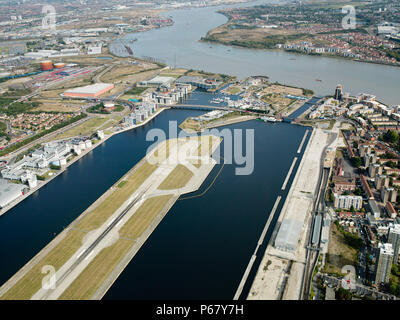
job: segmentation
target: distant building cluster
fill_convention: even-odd
[[[147,119],[156,112],[157,108],[157,107],[156,103],[152,102],[143,102],[142,104],[136,107],[136,110],[128,115],[124,117],[123,122],[125,126],[134,126],[146,120]]]
[[[59,169],[66,166],[69,159],[76,155],[80,155],[83,151],[92,147],[92,141],[88,138],[74,138],[68,141],[54,142],[47,143],[42,147],[33,151],[28,155],[24,155],[22,159],[16,162],[7,165],[1,170],[0,189],[0,208],[3,208],[31,189],[38,187],[38,177],[44,177],[47,172],[54,166]],[[100,140],[105,138],[103,131],[97,131],[97,136]]]

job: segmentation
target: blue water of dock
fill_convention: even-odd
[[[315,96],[311,98],[311,99],[298,109],[296,110],[286,117],[283,118],[284,123],[285,122],[289,122],[289,123],[295,120],[308,110],[318,102],[321,98],[322,97],[317,97]]]

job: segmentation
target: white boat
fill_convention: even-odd
[[[271,122],[275,123],[277,121],[276,118],[272,117],[261,117],[260,119],[264,121],[265,122]]]

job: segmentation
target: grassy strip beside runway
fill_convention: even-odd
[[[96,291],[105,280],[109,274],[117,265],[120,261],[127,253],[133,245],[133,241],[126,239],[119,239],[117,242],[109,247],[103,249],[64,292],[59,298],[61,300],[89,299]]]
[[[53,266],[57,271],[82,245],[82,240],[85,235],[83,232],[75,230],[69,230],[64,239],[58,244],[43,258],[35,265],[12,287],[0,298],[6,300],[12,299],[13,300],[26,300],[31,298],[33,294],[41,288],[43,278],[46,274],[42,274],[42,268],[47,265]]]
[[[89,231],[100,227],[138,188],[155,170],[157,166],[144,161],[143,164],[131,175],[125,180],[123,180],[116,185],[118,185],[125,181],[127,182],[121,187],[116,189],[103,201],[95,208],[84,216],[79,222],[76,227],[80,229]]]
[[[178,164],[162,183],[160,184],[159,189],[162,190],[168,190],[181,188],[185,186],[189,180],[193,177],[193,173],[183,165],[182,164]]]
[[[75,230],[70,230],[64,239],[44,257],[0,299],[30,299],[32,295],[41,288],[41,280],[44,276],[41,272],[43,266],[48,265],[54,266],[57,271],[82,245],[82,239],[86,233]],[[75,227],[81,230],[92,230],[98,228],[116,211],[155,170],[158,166],[143,162],[138,169],[126,179],[126,184],[121,188],[117,188],[103,201],[94,209],[82,217]]]
[[[149,230],[153,230],[171,206],[171,198],[177,199],[181,192],[194,192],[212,169],[214,163],[203,163],[198,172],[197,176],[199,180],[189,186],[186,185],[194,176],[194,167],[178,163],[169,164],[169,156],[173,162],[185,155],[190,157],[197,149],[202,153],[210,155],[213,149],[210,142],[219,143],[221,138],[208,136],[200,138],[200,142],[207,145],[201,149],[193,140],[198,138],[168,140],[158,145],[150,157],[143,159],[68,227],[22,269],[20,275],[16,274],[4,288],[8,288],[3,294],[0,299],[32,299],[90,299],[101,287],[124,260],[143,240]],[[48,278],[42,271],[45,265],[53,266],[57,274],[57,287],[52,291],[46,291],[42,286],[42,280]],[[76,263],[80,264],[89,257],[95,248],[90,248],[91,252],[81,261],[77,260],[93,244],[102,246],[80,271]],[[107,229],[110,225],[109,220],[116,221],[113,216],[119,217],[123,214],[125,209],[129,215],[119,230]],[[116,235],[116,242],[101,238],[105,232]],[[133,204],[146,194],[142,203],[138,202],[138,206],[133,212],[129,206]],[[94,234],[87,232],[98,229]],[[177,146],[179,151],[173,155]],[[149,159],[158,161],[149,163]],[[164,188],[169,191],[160,191]],[[184,191],[179,189],[187,187]],[[98,245],[94,240],[100,241]],[[110,228],[115,228],[118,224]],[[161,218],[157,217],[162,214]]]

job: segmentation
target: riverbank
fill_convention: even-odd
[[[190,133],[194,131],[198,133],[200,132],[204,132],[206,130],[218,127],[247,121],[257,119],[257,117],[255,116],[251,116],[245,115],[247,116],[238,116],[228,117],[225,119],[218,121],[212,121],[206,125],[202,127],[200,126],[200,122],[199,124],[194,126],[189,124],[188,125],[188,121],[194,121],[189,119],[187,119],[181,124],[179,126],[182,130],[188,133]]]
[[[319,177],[322,153],[327,143],[328,134],[320,129],[314,129],[299,167],[296,174],[288,195],[281,211],[263,258],[252,285],[247,299],[252,300],[276,300],[280,299],[287,300],[296,300],[300,299],[301,287],[306,258],[306,251],[305,247],[307,238],[310,215],[316,191],[316,187]],[[275,238],[284,219],[290,219],[295,220],[302,225],[301,231],[299,235],[297,247],[294,252],[284,252],[274,247]]]
[[[18,198],[4,207],[0,209],[0,217],[11,209],[34,193],[57,177],[67,170],[68,167],[74,163],[82,158],[90,152],[106,141],[114,135],[140,127],[146,124],[153,119],[158,115],[164,110],[170,108],[166,107],[161,107],[163,108],[158,109],[154,114],[141,123],[112,133],[107,135],[107,134],[104,135],[104,139],[100,140],[89,148],[84,150],[81,154],[76,156],[64,166],[49,178],[47,180],[43,181],[38,180],[38,185],[34,188],[32,188],[22,196]]]
[[[283,49],[278,48],[274,47],[263,46],[262,43],[250,45],[245,41],[241,41],[243,42],[233,40],[231,41],[217,40],[219,39],[212,38],[205,36],[198,41],[213,44],[211,43],[240,48],[245,48],[251,50],[279,51],[286,52],[292,54],[307,56],[317,57],[332,58],[336,59],[356,62],[361,63],[366,63],[378,65],[382,65],[394,67],[400,67],[400,63],[395,64],[381,61],[374,61],[363,59],[359,59],[342,56],[338,55],[330,54],[321,54],[309,53],[295,50]]]

